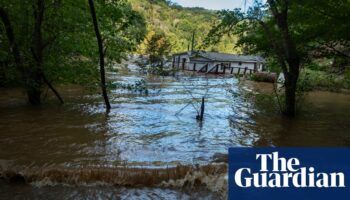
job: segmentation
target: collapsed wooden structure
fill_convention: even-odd
[[[210,52],[200,51],[193,52],[189,51],[175,54],[172,57],[172,67],[183,70],[200,72],[203,73],[228,74],[242,74],[258,72],[263,71],[265,61],[262,57],[258,56],[251,56],[230,54],[214,52]]]

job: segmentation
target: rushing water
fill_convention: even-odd
[[[112,110],[108,115],[104,114],[104,108],[99,95],[86,93],[75,87],[62,88],[67,103],[63,106],[56,105],[54,99],[48,97],[48,103],[40,107],[31,107],[24,104],[21,92],[10,90],[2,90],[0,96],[0,171],[11,170],[22,175],[30,172],[32,177],[41,177],[36,170],[54,169],[111,168],[123,166],[149,169],[174,167],[180,165],[190,166],[198,164],[208,165],[221,154],[225,154],[228,148],[234,146],[350,146],[350,95],[325,92],[314,92],[307,95],[301,114],[294,120],[283,118],[273,112],[267,112],[242,95],[248,91],[259,92],[271,91],[271,84],[257,83],[241,83],[236,79],[227,77],[195,75],[181,75],[174,77],[143,76],[132,73],[122,76],[110,75],[115,82],[130,83],[145,78],[148,85],[148,94],[118,89],[111,92]],[[0,199],[12,197],[13,191],[20,197],[57,199],[57,195],[62,193],[64,198],[77,199],[81,198],[104,199],[110,196],[122,199],[188,199],[199,198],[216,199],[216,195],[201,188],[198,192],[188,192],[176,189],[144,188],[130,188],[106,186],[49,186],[45,183],[43,187],[36,185],[10,185],[0,182]],[[195,120],[202,96],[205,96],[205,110],[204,121],[201,123]],[[47,173],[57,181],[64,182],[64,171],[58,171],[62,174],[58,178],[57,174]],[[183,188],[187,183],[183,182],[179,185]],[[104,181],[95,177],[99,181]]]
[[[97,199],[101,199],[136,200],[152,200],[159,199],[163,200],[180,199],[186,200],[195,199],[201,199],[206,200],[219,198],[217,196],[204,190],[187,191],[175,189],[145,188],[128,188],[122,187],[100,186],[77,186],[73,187],[67,186],[59,186],[51,187],[53,186],[34,187],[27,185],[16,184],[18,185],[1,184],[1,179],[0,182],[0,199],[46,199],[44,200],[53,199],[89,199],[93,200]]]

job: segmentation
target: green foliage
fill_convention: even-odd
[[[350,18],[350,1],[346,0],[325,0],[321,1],[317,0],[310,0],[306,1],[302,0],[295,0],[291,6],[291,10],[289,20],[293,25],[293,33],[294,39],[300,43],[304,43],[304,49],[307,51],[314,50],[312,55],[319,57],[327,57],[342,56],[341,53],[349,50],[350,33],[349,35],[350,26],[349,22]]]
[[[345,71],[344,78],[344,82],[345,88],[350,89],[350,68],[347,68]]]
[[[233,99],[234,98],[240,97],[244,99],[244,101],[250,102],[255,105],[253,106],[256,108],[255,112],[261,112],[269,115],[274,114],[279,114],[281,110],[281,109],[278,102],[279,101],[281,100],[278,98],[283,98],[283,96],[277,96],[276,94],[269,92],[254,92],[242,89],[241,88],[239,93],[235,92],[232,90],[228,91],[233,95]],[[273,87],[272,83],[270,87]]]
[[[297,0],[295,1],[289,1],[288,10],[289,33],[303,62],[310,62],[310,56],[314,57],[325,56],[333,56],[337,55],[341,52],[349,50],[350,33],[349,35],[350,26],[349,22],[350,18],[350,2],[347,0],[326,0],[322,1],[316,0]],[[232,34],[240,36],[235,46],[242,48],[245,53],[258,53],[268,57],[278,58],[274,50],[273,43],[281,44],[282,39],[280,34],[277,29],[276,22],[272,15],[268,4],[261,3],[261,1],[256,1],[254,5],[245,14],[239,9],[231,11],[227,10],[219,11],[218,14],[219,20],[210,31],[206,40],[206,44],[216,44],[225,34]],[[283,4],[284,0],[276,5]],[[277,45],[282,47],[284,45]]]
[[[258,82],[265,82],[265,79],[264,78],[260,76],[255,76],[257,75],[253,74],[249,77],[249,81],[250,80]]]
[[[345,72],[344,78],[347,83],[348,83],[350,89],[350,68],[347,68]]]
[[[152,65],[161,66],[162,66],[163,62],[165,56],[168,56],[171,50],[171,45],[170,43],[163,32],[159,31],[157,32],[150,32],[146,38],[146,43],[145,41],[146,47],[146,54],[149,55],[149,60]]]
[[[251,97],[251,98],[254,102],[255,105],[263,112],[265,112],[269,114],[274,113],[278,113],[282,111],[280,110],[284,108],[278,108],[278,98],[283,98],[281,99],[285,98],[281,95],[277,97],[275,94],[258,93]]]
[[[88,85],[97,85],[99,79],[97,63],[98,63],[98,50],[94,33],[91,17],[87,0],[73,0],[55,1],[43,0],[45,7],[41,31],[44,45],[43,48],[43,56],[42,71],[50,81],[62,83],[70,83]],[[136,50],[137,45],[142,41],[146,33],[146,26],[144,18],[138,12],[134,11],[129,3],[124,0],[95,0],[96,12],[105,48],[105,56],[110,66],[126,57],[127,54]],[[35,57],[32,52],[34,41],[33,36],[33,32],[35,21],[33,13],[37,12],[37,1],[27,0],[15,0],[8,2],[1,1],[0,6],[6,10],[10,17],[25,68],[29,70],[36,67]],[[21,76],[13,72],[14,66],[14,61],[8,46],[6,35],[0,22],[0,70],[2,79],[7,79],[0,81],[3,84],[8,85],[10,80],[21,80]]]
[[[302,87],[297,86],[300,69],[303,64],[308,63],[316,57],[337,56],[344,56],[348,57],[346,52],[349,50],[350,42],[349,34],[350,26],[348,22],[350,19],[350,1],[346,0],[325,0],[321,2],[314,0],[307,1],[301,0],[292,1],[284,0],[270,0],[264,1],[256,0],[246,13],[238,9],[232,11],[224,10],[217,13],[220,19],[214,26],[208,35],[206,44],[214,44],[218,42],[223,35],[231,34],[238,35],[239,39],[236,45],[242,48],[244,52],[261,54],[265,57],[268,57],[277,62],[285,77],[284,87],[285,97],[284,101],[285,107],[283,114],[293,117],[295,116],[298,87],[302,90],[309,90],[309,86],[305,87],[303,82]],[[328,83],[338,89],[341,85],[337,79],[330,77]],[[307,78],[304,82],[310,82]]]
[[[321,71],[313,70],[306,68],[302,70],[298,83],[298,90],[301,92],[306,92],[314,90],[326,90],[338,92],[341,89],[350,89],[349,78],[349,72],[345,73],[344,77]]]
[[[268,57],[264,60],[266,60],[266,65],[265,63],[267,71],[276,72],[278,74],[282,72],[280,65],[275,58],[271,57]]]
[[[276,78],[276,73],[269,73],[257,72],[259,73],[254,73],[250,75],[249,79],[253,81],[261,82],[274,83],[276,82],[277,76]]]
[[[146,32],[146,24],[143,16],[133,10],[130,4],[123,0],[119,0],[105,1],[101,0],[97,6],[97,13],[99,20],[99,24],[101,31],[102,37],[104,41],[104,46],[106,46],[106,58],[112,63],[113,61],[120,62],[121,60],[126,58],[129,53],[135,51],[138,44],[144,39]]]
[[[141,80],[134,82],[136,83],[131,84],[117,83],[113,83],[108,86],[111,89],[123,89],[134,92],[143,93],[147,95],[148,95],[149,90],[148,89],[147,82],[143,79]]]
[[[317,71],[321,71],[322,69],[322,68],[318,63],[312,62],[313,63],[309,63],[304,67],[309,69],[312,70]]]
[[[149,32],[160,30],[164,32],[166,37],[171,42],[172,48],[172,52],[176,52],[187,51],[191,43],[191,39],[193,31],[196,31],[196,39],[195,49],[212,50],[231,53],[236,53],[240,51],[239,49],[235,49],[233,44],[237,41],[235,36],[224,36],[220,43],[214,45],[210,45],[204,48],[202,45],[207,34],[211,27],[211,23],[218,20],[218,19],[214,11],[211,11],[200,8],[184,8],[176,4],[171,3],[170,1],[160,0],[129,0],[129,1],[137,11],[143,14],[147,22]],[[144,54],[145,45],[144,43],[136,53]]]

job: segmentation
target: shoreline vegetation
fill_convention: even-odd
[[[304,92],[319,91],[328,91],[333,92],[350,94],[350,77],[347,72],[341,75],[337,74],[332,74],[322,71],[315,70],[309,69],[302,69],[299,80],[300,86]],[[246,79],[258,82],[265,82],[272,83],[276,81],[277,77],[277,73],[267,73],[261,75],[257,74],[253,74]]]
[[[199,8],[184,8],[167,0],[124,0],[107,3],[103,1],[95,1],[96,10],[92,8],[90,16],[89,5],[83,0],[71,3],[80,7],[78,15],[68,12],[73,8],[70,2],[56,2],[54,7],[47,6],[45,0],[38,0],[28,7],[24,18],[16,14],[25,7],[17,1],[8,4],[0,4],[1,18],[4,30],[0,37],[1,44],[0,55],[1,73],[0,86],[6,87],[12,84],[22,86],[26,91],[28,101],[34,105],[41,104],[44,89],[48,86],[63,105],[64,100],[54,85],[63,83],[94,84],[101,87],[106,106],[106,112],[110,110],[107,87],[109,83],[105,83],[105,69],[112,70],[114,63],[119,63],[131,54],[149,55],[148,63],[161,75],[171,75],[174,71],[168,71],[163,67],[164,59],[175,52],[200,50],[262,56],[267,60],[267,70],[283,74],[285,78],[284,85],[283,111],[282,115],[295,117],[296,101],[297,92],[318,89],[336,91],[349,88],[349,57],[348,52],[349,40],[347,23],[349,3],[342,0],[328,1],[318,4],[313,0],[276,4],[274,0],[263,3],[255,2],[244,11],[240,9],[224,10],[216,12]],[[326,16],[324,23],[317,23],[325,15],[314,11],[325,8],[335,11],[333,16]],[[324,70],[324,60],[331,61],[332,68],[338,68],[338,74],[329,69]],[[300,15],[309,15],[310,19],[301,18]],[[334,25],[331,32],[326,23]],[[96,68],[96,63],[100,63],[100,69]],[[20,27],[26,27],[25,31]]]

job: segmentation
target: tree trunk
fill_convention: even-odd
[[[31,69],[26,69],[23,64],[21,54],[14,35],[13,28],[8,15],[6,11],[2,8],[0,8],[0,17],[4,25],[6,30],[6,34],[10,45],[10,51],[13,55],[16,67],[21,73],[23,80],[23,85],[24,85],[29,103],[33,105],[39,105],[41,102],[41,94],[42,78],[44,81],[54,93],[63,105],[63,100],[59,94],[54,88],[47,80],[44,75],[41,68],[42,62],[42,53],[43,49],[41,31],[41,26],[43,18],[44,10],[44,0],[38,0],[37,5],[37,9],[34,14],[35,20],[35,30],[33,34],[33,38],[35,41],[32,49],[32,53],[37,65]]]
[[[111,108],[107,93],[106,87],[105,70],[104,53],[103,49],[103,45],[101,35],[99,31],[98,25],[95,8],[93,0],[89,0],[89,5],[92,18],[95,32],[97,41],[98,43],[99,53],[100,59],[99,57],[100,63],[100,70],[101,84],[102,94],[105,102],[106,108],[107,113]]]
[[[30,87],[28,88],[27,89],[27,95],[29,103],[33,105],[40,105],[41,103],[41,92],[42,94],[41,90],[36,87]]]
[[[33,38],[31,50],[33,57],[35,61],[35,65],[31,67],[30,72],[30,91],[28,92],[28,96],[30,103],[35,104],[33,105],[41,104],[41,96],[43,84],[43,76],[42,78],[43,71],[42,67],[43,61],[43,46],[42,25],[44,17],[45,4],[44,0],[36,0],[36,4],[33,15],[34,15],[34,25]]]
[[[9,42],[10,47],[10,51],[13,55],[16,66],[21,73],[26,91],[29,103],[33,104],[31,105],[36,105],[40,104],[40,101],[41,91],[36,88],[29,77],[31,77],[31,73],[30,73],[24,68],[21,57],[19,49],[16,41],[11,22],[7,13],[3,8],[0,8],[0,17],[5,27],[6,31],[7,38]]]
[[[13,28],[8,15],[6,11],[2,8],[0,6],[0,17],[4,25],[6,32],[7,38],[9,42],[10,48],[11,53],[13,54],[14,60],[17,66],[18,67],[22,69],[23,68],[21,58],[13,30]]]
[[[195,47],[195,31],[193,31],[192,35],[191,48],[191,53],[193,53],[195,49],[194,45]]]
[[[39,100],[38,104],[40,104],[41,96],[42,91],[41,91],[43,84],[46,84],[58,99],[62,105],[64,102],[62,98],[58,92],[49,81],[46,77],[44,73],[43,65],[44,61],[44,50],[46,45],[42,35],[42,24],[44,20],[45,4],[45,0],[37,0],[37,8],[34,12],[35,21],[33,37],[33,45],[32,52],[35,62],[36,60],[36,65],[33,69],[33,73],[32,77],[34,85],[33,86],[34,94],[36,95],[34,98]]]
[[[289,1],[287,0],[280,1],[272,0],[267,0],[271,11],[277,23],[277,26],[279,30],[282,44],[278,45],[273,45],[277,56],[282,68],[285,78],[285,109],[283,114],[289,117],[294,117],[296,113],[296,93],[298,77],[299,77],[300,59],[299,54],[294,42],[291,37],[289,32],[288,17]]]
[[[298,74],[287,74],[287,77],[285,74],[285,107],[283,113],[285,115],[289,117],[294,117],[296,114],[296,92],[297,86]]]

